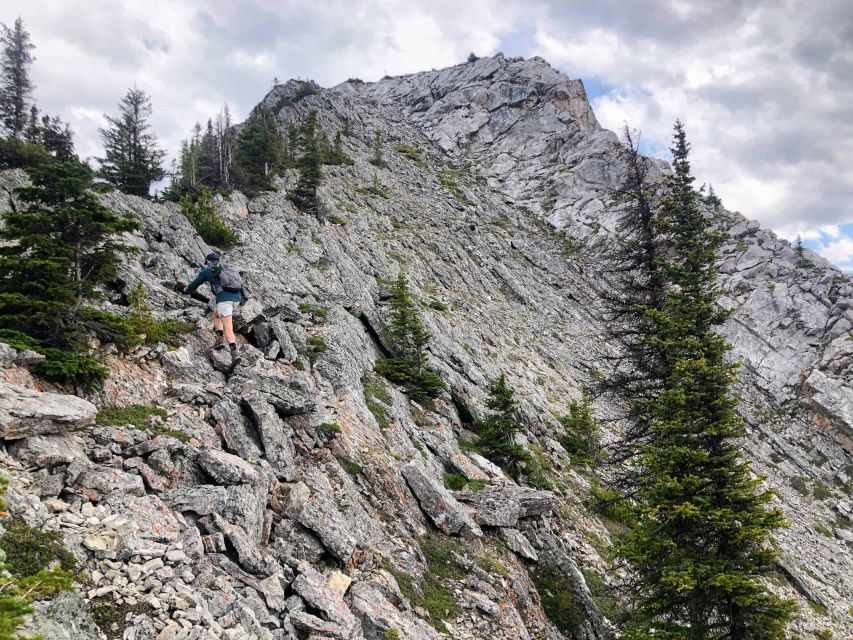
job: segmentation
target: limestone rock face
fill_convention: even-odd
[[[95,405],[88,401],[78,397],[52,393],[44,393],[14,385],[7,384],[0,382],[0,439],[13,440],[27,437],[69,431],[75,428],[91,425],[97,412]]]
[[[232,368],[228,354],[213,351],[204,289],[191,299],[178,293],[210,250],[176,206],[112,192],[101,196],[105,205],[138,218],[141,228],[125,237],[139,252],[125,261],[102,306],[125,315],[127,293],[141,282],[153,314],[197,325],[177,349],[147,345],[126,356],[96,347],[111,374],[103,389],[84,398],[65,394],[34,375],[37,356],[0,345],[0,474],[11,481],[4,497],[10,517],[60,532],[81,568],[80,599],[117,604],[124,613],[115,636],[128,640],[483,639],[567,639],[543,612],[535,581],[544,567],[564,575],[580,618],[572,640],[602,640],[616,637],[592,593],[620,578],[601,552],[611,532],[588,505],[589,479],[560,446],[561,417],[620,349],[605,340],[602,298],[610,286],[600,266],[617,233],[605,192],[619,177],[613,154],[616,135],[599,127],[579,80],[569,79],[543,60],[496,56],[444,69],[324,89],[294,80],[276,87],[262,100],[286,128],[313,110],[327,135],[339,133],[352,165],[324,165],[320,217],[299,212],[287,197],[298,176],[292,169],[276,181],[277,189],[250,199],[239,193],[215,197],[219,213],[242,238],[228,253],[254,294],[236,318],[242,361]],[[720,304],[733,313],[723,328],[740,366],[740,411],[748,427],[742,451],[777,493],[791,527],[778,532],[779,578],[771,587],[802,605],[791,631],[807,638],[828,627],[838,639],[853,634],[848,608],[853,600],[853,443],[853,282],[809,250],[800,258],[786,242],[737,213],[707,208],[708,219],[730,236],[719,257]],[[430,339],[428,365],[448,387],[431,403],[418,403],[373,371],[377,359],[387,353],[388,284],[402,269],[406,273]],[[516,393],[523,430],[519,440],[539,463],[541,478],[523,472],[516,480],[471,448],[490,382],[503,372]],[[155,403],[167,417],[137,426],[94,426],[96,407]],[[0,171],[0,204],[10,206],[26,174]],[[46,638],[52,614],[41,605],[32,622]],[[369,163],[376,131],[382,140],[383,166]],[[614,418],[620,410],[602,403],[594,408],[602,418]]]

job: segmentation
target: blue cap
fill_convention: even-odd
[[[219,260],[221,254],[217,252],[210,252],[206,257],[206,261],[214,262]]]

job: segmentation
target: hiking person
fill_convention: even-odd
[[[244,292],[241,275],[236,268],[221,262],[221,254],[217,252],[210,252],[205,259],[205,265],[199,272],[195,279],[184,289],[183,293],[191,294],[200,286],[206,282],[210,284],[211,289],[215,296],[212,315],[214,327],[217,337],[212,349],[223,349],[227,341],[230,350],[232,365],[236,365],[240,360],[233,328],[233,314],[235,304],[240,304],[244,296]]]

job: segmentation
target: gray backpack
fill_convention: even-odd
[[[218,265],[218,275],[222,289],[227,292],[235,293],[242,291],[243,283],[240,272],[234,267],[228,264],[222,265]]]

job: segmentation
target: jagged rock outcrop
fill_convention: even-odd
[[[112,374],[102,391],[82,398],[61,394],[64,418],[42,401],[57,390],[28,372],[31,356],[0,345],[0,386],[44,403],[25,418],[5,411],[0,471],[11,480],[5,500],[11,517],[61,532],[87,580],[77,588],[87,600],[115,605],[122,615],[104,631],[127,640],[352,638],[429,640],[455,638],[596,640],[613,637],[594,584],[614,581],[600,553],[610,531],[583,503],[590,481],[559,445],[560,417],[618,347],[602,341],[599,294],[607,284],[595,267],[613,232],[603,193],[616,177],[611,155],[616,136],[598,127],[579,81],[570,80],[540,60],[507,59],[500,55],[451,68],[365,84],[353,82],[300,98],[298,82],[278,86],[263,100],[286,125],[316,108],[320,125],[332,134],[350,123],[343,144],[354,165],[324,167],[322,219],[302,214],[287,199],[290,172],[277,190],[249,200],[238,193],[216,200],[219,213],[242,237],[227,257],[242,270],[254,296],[236,318],[243,361],[236,367],[214,351],[204,303],[177,293],[209,250],[176,206],[108,192],[104,204],[139,219],[141,229],[128,237],[140,252],[122,265],[119,282],[105,293],[105,307],[125,314],[126,293],[141,281],[154,314],[197,324],[181,347],[147,346],[126,354],[100,350]],[[721,256],[722,303],[735,311],[725,329],[743,366],[740,385],[749,433],[743,449],[776,488],[792,526],[778,534],[784,560],[776,589],[806,605],[794,628],[803,633],[830,627],[841,638],[853,631],[847,608],[853,600],[850,327],[853,292],[848,278],[810,252],[801,264],[786,243],[738,215],[723,212],[715,219],[732,235]],[[417,404],[372,372],[385,347],[382,335],[388,282],[401,268],[407,272],[430,334],[430,365],[449,387],[434,403]],[[552,490],[526,486],[466,447],[490,380],[503,371],[519,397],[524,443],[551,477]],[[580,621],[562,632],[545,615],[535,586],[542,567],[564,576]],[[93,425],[94,406],[157,404],[168,411],[163,422],[146,427]],[[375,130],[382,132],[385,167],[368,163]],[[0,175],[6,195],[24,179],[19,171]],[[444,486],[445,473],[458,474],[469,486],[457,492]],[[375,176],[386,197],[367,189]]]

